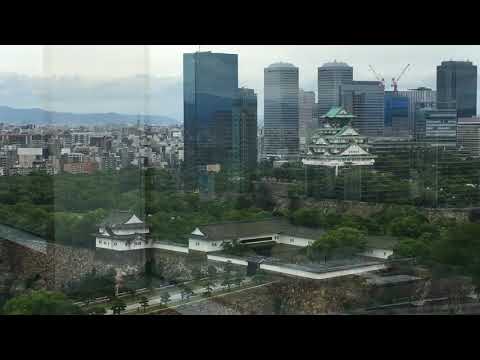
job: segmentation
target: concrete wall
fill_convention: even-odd
[[[222,250],[222,241],[208,241],[190,238],[189,241],[189,249],[196,251],[207,252],[219,251]]]
[[[368,249],[362,253],[361,254],[361,255],[375,258],[384,259],[388,259],[392,254],[393,256],[393,250],[385,249]]]
[[[96,248],[103,249],[107,249],[117,251],[126,251],[142,249],[151,248],[151,242],[147,242],[142,236],[138,239],[136,239],[129,242],[122,240],[115,240],[108,237],[96,237]]]
[[[185,246],[181,246],[169,244],[167,244],[159,242],[154,242],[152,246],[153,246],[154,249],[168,250],[170,251],[183,253],[188,254],[189,252],[189,248]]]
[[[277,241],[278,243],[283,244],[302,247],[305,247],[313,243],[315,241],[312,239],[310,239],[293,236],[287,235],[280,235]]]
[[[303,278],[319,280],[339,277],[351,275],[359,274],[372,271],[382,270],[388,267],[384,264],[377,264],[351,268],[347,269],[338,270],[334,270],[327,272],[321,273],[317,273],[275,265],[267,264],[260,264],[260,269],[264,270]]]
[[[271,238],[271,240],[259,241],[257,243],[272,241],[272,240],[278,243],[303,247],[310,245],[314,241],[311,239],[303,238],[294,236],[277,234],[261,234],[254,237],[247,237],[238,239],[239,243],[242,243],[243,240],[250,240],[258,238]],[[208,253],[222,250],[223,246],[222,245],[223,241],[218,241],[214,242],[210,241],[195,239],[190,238],[189,241],[189,249],[196,251],[204,252]],[[185,250],[179,250],[183,252]],[[172,250],[175,251],[180,251],[178,250]]]
[[[215,261],[225,263],[231,262],[233,264],[243,266],[248,266],[248,262],[245,260],[227,257],[223,256],[211,255],[207,255],[207,259],[211,261]]]

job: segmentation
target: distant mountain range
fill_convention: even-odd
[[[171,125],[180,124],[177,120],[167,116],[153,115],[147,116],[143,119],[138,115],[111,113],[83,113],[53,112],[37,108],[25,109],[19,109],[6,106],[0,106],[0,123],[24,125],[31,124],[43,125],[48,124],[65,125],[78,126],[109,125],[114,124],[131,125],[136,124],[139,119],[147,124],[156,125]]]

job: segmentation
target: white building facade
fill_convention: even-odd
[[[139,250],[153,247],[152,241],[149,236],[149,230],[145,223],[133,213],[119,211],[111,214],[100,224],[98,232],[96,235],[96,248],[120,251]]]

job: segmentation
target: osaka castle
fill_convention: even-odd
[[[368,139],[357,132],[351,125],[352,120],[355,116],[347,111],[342,107],[334,107],[325,115],[321,117],[325,120],[323,127],[315,130],[311,137],[310,141],[307,145],[307,152],[305,157],[301,162],[307,166],[316,166],[331,167],[335,168],[335,175],[338,175],[339,168],[343,167],[360,166],[373,166],[376,157],[368,152]]]

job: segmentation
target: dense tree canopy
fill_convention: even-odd
[[[72,303],[65,295],[61,293],[40,290],[38,291],[33,291],[29,293],[20,295],[9,300],[7,302],[4,306],[4,313],[8,315],[74,315],[83,314],[80,308]]]
[[[356,229],[347,227],[341,227],[329,231],[323,235],[311,245],[307,247],[307,256],[313,260],[317,260],[322,257],[329,258],[335,254],[340,254],[343,256],[354,255],[364,250],[366,246],[366,238],[364,233]]]

